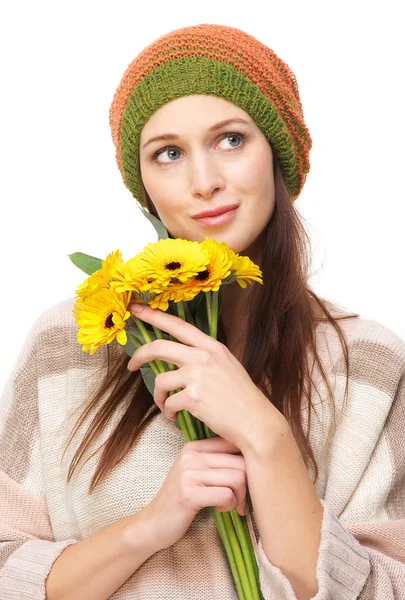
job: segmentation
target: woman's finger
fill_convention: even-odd
[[[170,334],[183,344],[191,346],[210,348],[218,342],[193,325],[185,321],[180,317],[168,313],[159,309],[153,309],[149,306],[134,303],[128,306],[129,312],[134,316]],[[143,309],[138,313],[140,307]]]
[[[143,365],[155,360],[162,360],[176,365],[181,367],[187,364],[200,362],[201,352],[207,353],[197,348],[191,348],[188,346],[174,341],[158,339],[143,345],[135,351],[127,366],[128,370],[135,371]],[[169,375],[173,374],[173,371],[168,371],[160,375],[170,374]],[[204,361],[206,357],[202,357]]]
[[[195,450],[199,452],[228,452],[233,454],[237,454],[241,452],[237,445],[230,441],[226,440],[220,436],[214,436],[214,437],[201,440],[193,440],[186,443],[183,449],[184,452],[188,449]]]
[[[225,487],[231,489],[236,500],[236,507],[238,510],[243,512],[246,501],[246,482],[244,474],[241,471],[232,469],[205,469],[201,470],[191,471],[188,475],[192,484],[197,486],[216,487]]]

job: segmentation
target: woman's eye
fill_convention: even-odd
[[[242,134],[226,134],[225,138],[222,139],[232,139],[238,138],[242,139],[243,138]],[[234,145],[233,147],[235,147]]]
[[[158,162],[163,162],[163,164],[168,164],[168,162],[176,162],[175,157],[176,153],[181,152],[175,147],[169,146],[157,151],[152,155],[152,159]],[[239,148],[246,137],[246,134],[239,132],[241,133],[227,133],[222,136],[220,143],[225,140],[230,140],[231,148]],[[167,152],[167,156],[171,159],[169,161],[165,161],[157,160],[159,156],[163,156]],[[235,142],[236,139],[236,145],[233,145]],[[238,137],[240,141],[238,143]],[[174,160],[171,160],[173,158]]]
[[[177,153],[179,152],[177,149],[173,148],[169,148],[167,149],[162,149],[162,150],[157,152],[154,156],[154,158],[157,158],[158,156],[162,156],[166,151],[170,157],[173,158],[173,154],[177,152]],[[172,162],[174,161],[170,161],[168,162]]]

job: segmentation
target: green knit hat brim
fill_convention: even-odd
[[[252,81],[240,71],[224,61],[218,61],[205,57],[190,56],[173,59],[151,70],[134,89],[126,104],[121,127],[121,153],[125,184],[137,200],[144,204],[144,199],[139,160],[140,134],[147,121],[160,107],[177,98],[189,95],[212,95],[224,98],[244,110],[255,122],[270,143],[279,160],[284,181],[291,197],[295,199],[299,190],[299,182],[296,153],[301,154],[301,147],[294,148],[294,142],[285,123],[271,102]]]

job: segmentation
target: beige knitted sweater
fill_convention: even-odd
[[[76,444],[71,446],[61,463],[61,454],[73,422],[72,413],[98,384],[105,368],[106,348],[102,348],[92,357],[82,351],[76,339],[77,328],[72,315],[73,299],[62,302],[46,311],[31,329],[0,403],[0,600],[41,600],[45,598],[45,581],[53,563],[64,548],[121,519],[139,511],[154,498],[185,442],[181,431],[161,413],[148,424],[135,447],[126,458],[91,495],[86,492],[99,455],[95,455],[67,486],[66,479],[68,467],[88,420],[80,431]],[[351,365],[348,403],[342,411],[345,382],[345,371],[341,347],[334,329],[328,323],[317,326],[317,343],[335,393],[338,422],[335,434],[327,436],[332,414],[326,403],[320,403],[326,389],[318,384],[319,395],[314,393],[315,412],[311,427],[311,440],[319,468],[316,490],[324,508],[317,572],[319,590],[315,600],[397,600],[405,597],[405,343],[393,332],[375,321],[358,318],[340,321],[348,340]],[[151,556],[110,598],[120,600],[238,600],[225,554],[208,508],[199,513],[182,539],[172,546]],[[264,553],[254,513],[250,513],[249,524],[258,562],[264,600],[296,599],[289,581],[278,568],[272,565]],[[115,425],[114,421],[98,444],[107,437]]]

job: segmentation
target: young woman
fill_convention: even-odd
[[[295,205],[309,170],[310,135],[305,124],[297,84],[292,71],[274,52],[250,35],[232,27],[204,24],[171,31],[143,50],[128,67],[113,98],[110,119],[117,160],[125,184],[136,199],[164,223],[171,237],[202,241],[208,236],[227,243],[234,251],[250,257],[263,271],[263,285],[225,286],[217,341],[171,314],[145,307],[138,318],[173,335],[180,343],[164,340],[141,347],[130,361],[118,343],[102,347],[91,357],[78,345],[72,298],[46,311],[35,324],[25,344],[1,404],[0,455],[1,479],[0,597],[60,600],[237,598],[227,560],[208,507],[247,514],[258,563],[262,593],[265,599],[405,599],[405,443],[402,433],[405,420],[405,343],[393,332],[375,321],[363,319],[319,298],[308,286],[309,244]],[[217,433],[219,437],[187,443],[173,420],[181,409],[189,410]],[[180,367],[157,377],[153,399],[144,383],[138,367],[159,357]],[[200,214],[220,209],[224,217],[201,220]],[[180,394],[167,395],[181,386]]]

